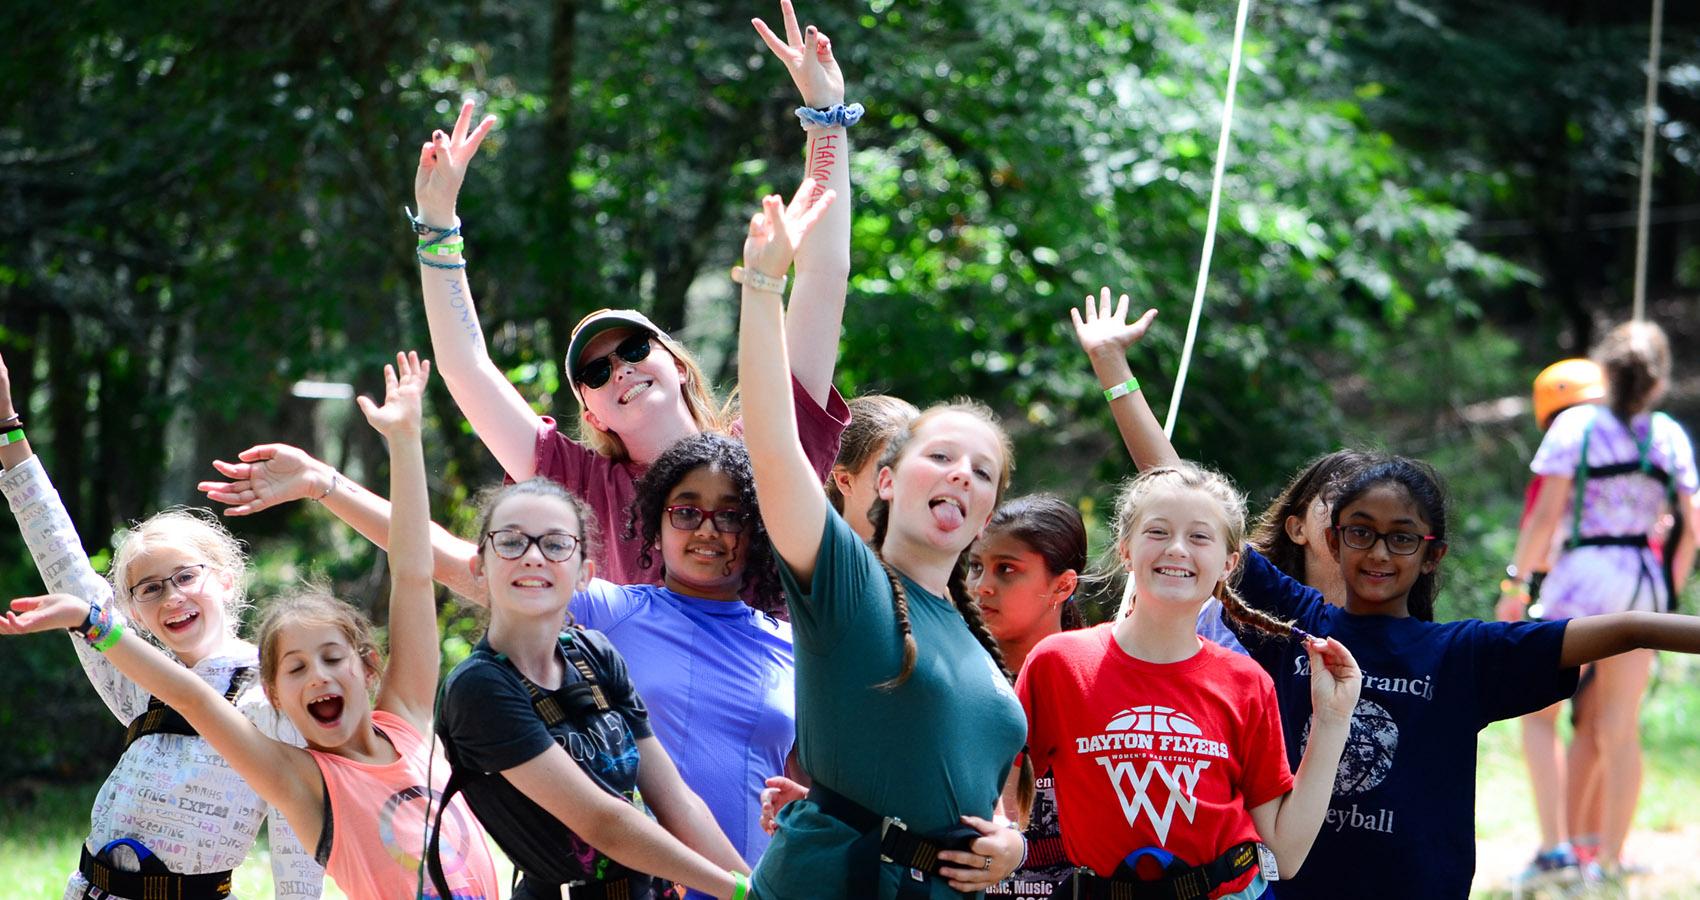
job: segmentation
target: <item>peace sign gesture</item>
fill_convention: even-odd
[[[805,178],[788,205],[778,194],[763,197],[763,210],[752,217],[744,247],[743,268],[777,279],[783,277],[790,267],[797,248],[837,197],[835,192],[828,190],[816,197],[814,178]]]
[[[832,52],[830,39],[812,25],[800,31],[791,0],[780,0],[786,38],[782,41],[761,18],[754,18],[750,21],[765,43],[786,67],[802,95],[803,104],[820,110],[843,103],[845,94],[844,77]]]
[[[432,140],[422,145],[415,183],[416,204],[421,219],[432,226],[448,227],[454,220],[457,197],[469,164],[485,137],[496,124],[497,118],[491,114],[469,131],[474,102],[468,98],[463,104],[451,135],[438,130],[433,132]]]

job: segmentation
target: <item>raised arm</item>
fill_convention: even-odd
[[[1566,625],[1560,652],[1560,667],[1573,667],[1636,649],[1654,649],[1700,655],[1700,617],[1646,612],[1623,612],[1570,619]]]
[[[301,499],[312,499],[381,549],[388,550],[391,515],[391,502],[369,491],[327,463],[290,444],[259,444],[241,452],[236,463],[214,460],[212,465],[230,481],[202,481],[197,486],[209,499],[229,506],[224,515],[242,516]],[[470,564],[477,547],[432,521],[430,528],[434,579],[467,600],[481,604],[485,601],[470,573]]]
[[[1362,675],[1351,653],[1334,638],[1306,640],[1306,649],[1310,657],[1312,713],[1308,743],[1290,792],[1250,810],[1259,835],[1275,854],[1280,877],[1289,878],[1296,874],[1311,848],[1325,818],[1361,685]],[[1274,744],[1278,753],[1281,739],[1279,732],[1274,735]]]
[[[819,406],[826,406],[838,353],[850,266],[851,208],[849,186],[849,147],[845,125],[807,125],[806,176],[815,180],[815,198],[831,190],[838,197],[795,253],[796,275],[785,320],[785,337],[794,376]],[[785,36],[782,40],[759,18],[751,20],[758,34],[791,75],[805,106],[822,111],[843,106],[846,84],[827,37],[812,25],[801,30],[790,0],[780,0]]]
[[[436,253],[466,239],[463,234],[448,238],[430,253],[421,253],[420,275],[433,351],[449,391],[479,437],[513,479],[520,482],[535,475],[534,446],[541,419],[489,358],[466,275],[465,258],[461,253]],[[425,227],[445,230],[459,226],[455,205],[470,162],[497,119],[488,115],[474,128],[469,128],[474,104],[469,100],[463,104],[451,135],[438,130],[421,149],[414,190],[419,218]],[[421,236],[429,241],[436,233]]]
[[[1496,607],[1496,617],[1502,621],[1517,621],[1523,618],[1525,607],[1529,604],[1528,576],[1542,567],[1552,547],[1553,536],[1560,523],[1574,482],[1570,477],[1557,475],[1542,476],[1534,506],[1520,528],[1512,562],[1519,574],[1520,583],[1507,578],[1502,584],[1501,597]]]
[[[551,747],[540,755],[500,774],[593,847],[628,868],[665,878],[723,899],[733,897],[734,880],[728,868],[746,874],[749,868],[734,854],[721,865],[704,857],[631,804],[602,790],[562,748]],[[660,749],[654,737],[639,740],[640,756],[639,779],[645,802],[653,806],[651,791],[658,788],[645,782],[645,771],[652,766],[651,752]]]
[[[117,639],[104,650],[106,658],[136,684],[180,713],[195,729],[265,801],[282,810],[300,836],[314,844],[322,827],[322,779],[310,755],[304,750],[266,737],[240,710],[189,669],[175,662],[123,623],[116,609],[104,609],[111,627],[97,631],[96,640]],[[66,593],[13,600],[9,612],[0,619],[0,636],[83,627],[92,618],[90,603]]]
[[[381,408],[362,395],[358,404],[372,426],[386,437],[390,453],[392,515],[389,556],[391,591],[389,607],[389,656],[376,706],[404,717],[422,733],[429,733],[440,665],[440,641],[435,607],[429,525],[429,507],[421,436],[422,398],[431,365],[410,352],[397,355],[396,365],[385,367],[386,398]]]
[[[1175,463],[1180,459],[1134,381],[1132,391],[1123,391],[1134,377],[1126,358],[1129,348],[1143,337],[1156,315],[1156,309],[1149,309],[1134,322],[1128,323],[1129,297],[1123,293],[1112,310],[1110,287],[1102,287],[1098,299],[1088,294],[1081,309],[1070,309],[1077,339],[1086,353],[1103,389],[1122,395],[1109,401],[1113,418],[1136,468],[1140,470]]]
[[[802,585],[810,581],[826,519],[826,499],[821,482],[808,460],[798,439],[780,294],[765,287],[779,279],[789,266],[797,244],[836,197],[829,191],[815,199],[813,181],[806,178],[787,209],[776,194],[764,198],[762,211],[752,218],[745,244],[739,352],[740,390],[743,404],[744,438],[752,463],[763,519],[776,551]]]

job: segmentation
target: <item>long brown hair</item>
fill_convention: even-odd
[[[893,438],[903,433],[919,414],[919,410],[906,400],[884,394],[864,394],[847,401],[852,418],[841,435],[839,452],[831,470],[835,472],[841,468],[852,473],[860,471],[875,454],[883,451]],[[825,484],[827,496],[835,510],[844,513],[844,497],[830,472]]]
[[[1626,423],[1636,415],[1648,412],[1657,399],[1658,392],[1669,380],[1671,369],[1669,342],[1662,328],[1652,322],[1632,321],[1623,323],[1612,329],[1594,350],[1593,357],[1605,373],[1610,407],[1616,417]]]

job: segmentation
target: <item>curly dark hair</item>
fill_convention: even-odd
[[[741,593],[753,608],[777,617],[784,618],[783,593],[771,545],[758,506],[753,473],[746,448],[742,443],[720,434],[704,433],[678,440],[656,460],[636,483],[636,496],[630,506],[623,535],[624,540],[641,540],[638,562],[643,569],[653,565],[669,494],[689,473],[703,467],[729,476],[747,514],[745,529],[736,537],[745,543],[745,564]]]

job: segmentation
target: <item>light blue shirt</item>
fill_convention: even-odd
[[[569,610],[581,625],[603,632],[626,659],[631,680],[648,709],[653,730],[676,764],[684,781],[700,795],[736,849],[752,867],[770,842],[760,825],[760,794],[769,776],[782,774],[795,737],[794,660],[791,625],[756,610],[741,601],[719,601],[686,596],[656,585],[619,586],[599,579],[574,596]]]

